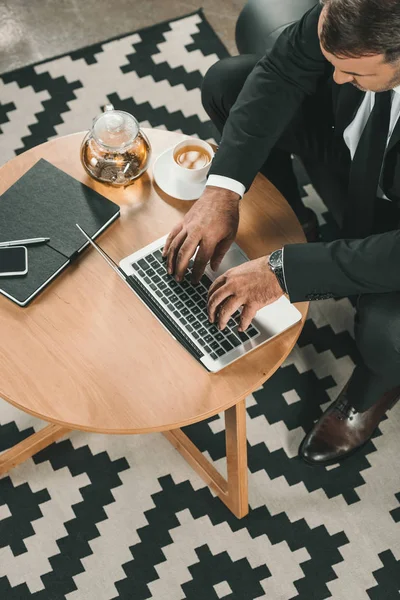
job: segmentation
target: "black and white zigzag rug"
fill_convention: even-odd
[[[299,343],[281,369],[247,400],[250,514],[239,522],[220,502],[161,435],[118,437],[78,433],[48,448],[0,480],[0,600],[177,600],[252,599],[287,600],[393,600],[400,597],[400,513],[399,442],[400,412],[395,409],[363,451],[341,464],[327,468],[309,468],[296,457],[301,439],[349,377],[356,354],[352,335],[353,307],[347,299],[314,302]],[[215,133],[201,105],[199,89],[203,75],[213,63],[228,53],[200,12],[4,75],[0,79],[0,163],[52,137],[89,128],[92,118],[109,102],[136,115],[143,125],[166,128],[212,140]],[[187,433],[218,468],[224,470],[224,421],[217,417],[187,428]],[[41,427],[42,423],[22,413],[0,399],[0,451],[7,448]],[[326,236],[334,235],[332,220],[311,186],[303,179],[305,202],[317,211]]]

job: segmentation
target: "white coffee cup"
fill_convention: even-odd
[[[172,161],[171,168],[173,172],[173,176],[180,182],[190,184],[200,183],[205,181],[214,156],[214,151],[210,144],[197,138],[187,138],[174,146],[171,153]],[[196,153],[195,148],[199,148],[198,157],[196,159]]]

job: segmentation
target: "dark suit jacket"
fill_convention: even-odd
[[[340,138],[356,114],[365,94],[350,84],[339,86],[332,81],[333,68],[321,52],[317,30],[318,20],[322,7],[317,5],[305,14],[302,19],[285,30],[276,43],[272,51],[262,58],[249,76],[230,114],[225,126],[219,149],[209,172],[240,180],[247,189],[307,95],[315,94],[325,84],[331,88],[335,133]],[[400,229],[389,232],[371,236],[361,240],[339,240],[331,243],[295,244],[285,246],[284,255],[285,276],[291,301],[358,294],[400,291]],[[393,202],[400,203],[400,118],[391,138],[382,171],[380,186]]]

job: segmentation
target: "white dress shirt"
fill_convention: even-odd
[[[367,91],[358,111],[354,119],[344,132],[343,137],[353,159],[356,149],[375,102],[375,92]],[[208,177],[207,185],[225,188],[237,193],[243,198],[245,191],[245,186],[237,180],[223,176],[213,174]],[[389,141],[400,114],[400,86],[393,89],[394,93],[392,101],[390,125],[389,129],[388,140]],[[378,186],[377,196],[387,199],[382,190]]]

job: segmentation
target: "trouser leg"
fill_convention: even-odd
[[[388,293],[386,294],[371,294],[360,296],[358,306],[355,323],[355,338],[362,359],[356,367],[350,380],[347,395],[350,402],[359,412],[366,410],[376,403],[384,393],[400,384],[400,293]]]

